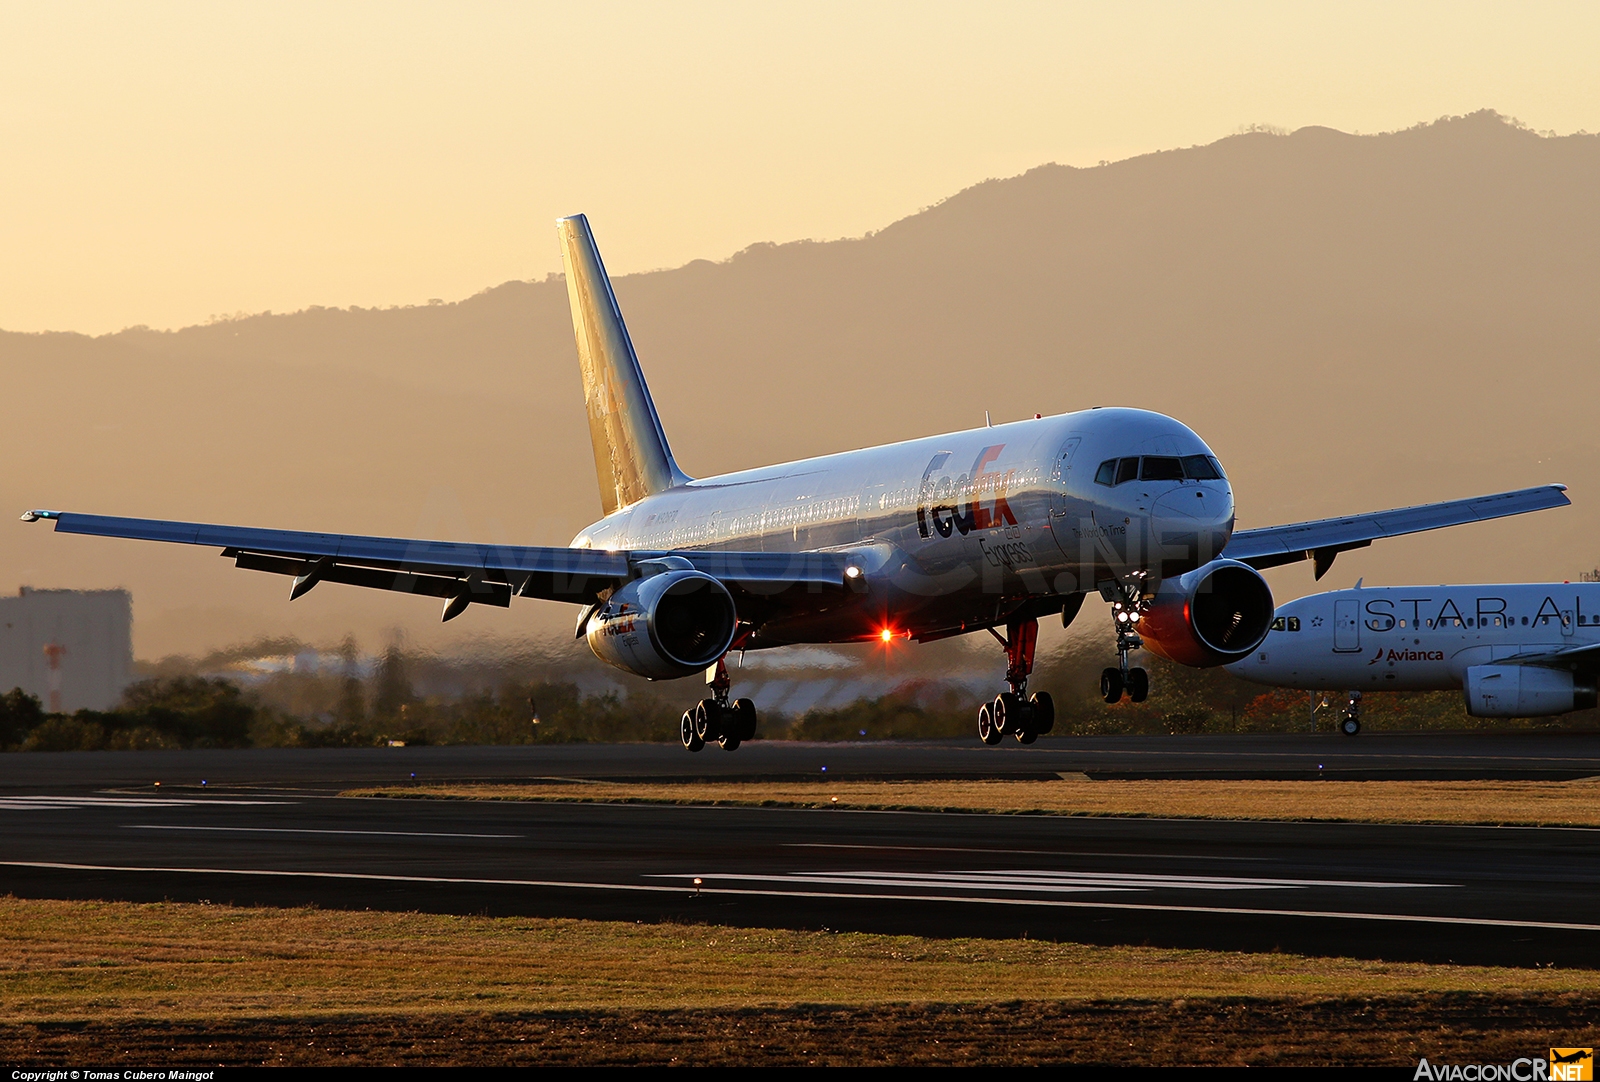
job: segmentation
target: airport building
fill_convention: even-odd
[[[125,590],[37,590],[23,585],[15,597],[0,598],[0,695],[16,686],[38,697],[48,712],[70,712],[80,709],[106,710],[114,707],[132,678],[131,595]]]

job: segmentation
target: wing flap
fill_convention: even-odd
[[[1569,505],[1564,485],[1554,484],[1477,497],[1389,510],[1355,516],[1319,520],[1236,532],[1220,555],[1261,569],[1313,558],[1318,580],[1327,572],[1339,552],[1369,545],[1374,540]]]

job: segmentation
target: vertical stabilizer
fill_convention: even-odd
[[[603,511],[605,515],[642,498],[690,480],[675,464],[585,215],[577,215],[557,220]]]

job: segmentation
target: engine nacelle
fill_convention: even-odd
[[[1553,715],[1595,707],[1597,699],[1595,686],[1579,684],[1571,671],[1534,666],[1512,665],[1479,665],[1466,668],[1463,688],[1468,714],[1477,717],[1528,717]]]
[[[653,679],[679,678],[707,669],[726,653],[734,637],[737,621],[735,604],[729,592],[717,579],[695,570],[667,570],[627,583],[589,617],[585,628],[588,644],[599,659],[626,671]]]
[[[1137,628],[1148,649],[1171,660],[1192,667],[1211,667],[1232,663],[1249,655],[1266,637],[1275,611],[1270,588],[1259,573],[1246,564],[1222,558],[1161,584]]]

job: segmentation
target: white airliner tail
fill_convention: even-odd
[[[557,220],[602,504],[604,514],[689,480],[674,461],[586,217],[582,214]]]

